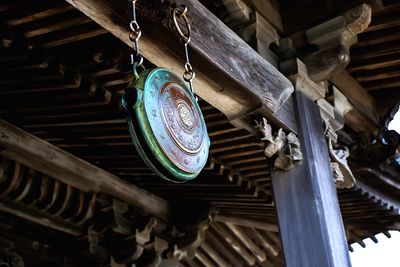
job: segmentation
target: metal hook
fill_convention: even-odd
[[[191,29],[189,21],[187,15],[187,10],[188,10],[186,6],[182,5],[173,9],[172,13],[174,25],[184,44],[188,44],[190,42],[191,36]],[[177,20],[182,18],[183,19],[185,28],[186,28],[186,33],[184,33]]]

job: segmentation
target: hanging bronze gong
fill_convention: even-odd
[[[134,144],[140,155],[148,166],[152,169],[161,177],[174,182],[185,182],[196,177],[207,162],[210,142],[204,120],[199,106],[193,94],[182,80],[169,70],[162,68],[157,68],[150,70],[146,70],[141,73],[138,78],[131,82],[122,98],[122,104],[128,115],[129,130]]]

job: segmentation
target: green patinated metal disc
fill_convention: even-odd
[[[210,142],[204,120],[199,105],[185,83],[178,76],[163,68],[158,68],[151,70],[145,71],[135,80],[130,84],[122,98],[122,104],[128,115],[128,122],[133,142],[139,153],[149,167],[153,169],[160,177],[176,182],[182,182],[190,180],[196,177],[207,162]]]

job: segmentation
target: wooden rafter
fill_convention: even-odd
[[[251,219],[252,218],[244,218],[241,216],[239,216],[232,214],[217,213],[214,217],[215,221],[234,224],[243,226],[251,228],[260,229],[273,232],[278,232],[278,226],[274,223],[268,223],[264,221]]]
[[[67,184],[88,192],[104,192],[133,206],[143,211],[165,220],[168,218],[169,208],[167,201],[117,177],[54,146],[36,137],[25,132],[0,119],[0,155],[25,165],[33,169],[41,172]]]

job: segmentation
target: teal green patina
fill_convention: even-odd
[[[185,182],[196,177],[207,162],[210,142],[204,120],[199,106],[193,95],[184,82],[169,70],[162,68],[158,68],[151,70],[145,70],[133,81],[129,85],[122,98],[122,105],[127,113],[129,129],[133,142],[140,155],[148,166],[155,171],[158,176],[174,182]]]

